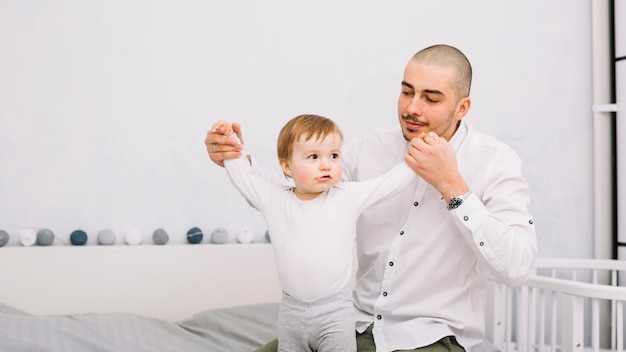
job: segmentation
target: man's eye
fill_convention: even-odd
[[[413,94],[413,92],[409,91],[401,91],[401,94],[405,96],[412,96]]]
[[[437,103],[438,101],[438,100],[428,97],[426,97],[426,100],[431,103]]]

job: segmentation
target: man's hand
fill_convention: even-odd
[[[223,167],[224,165],[223,161],[226,159],[231,159],[240,157],[243,146],[243,137],[240,125],[237,123],[230,123],[226,121],[217,121],[206,135],[205,142],[206,148],[210,158],[215,164]],[[235,134],[237,138],[231,136]]]
[[[449,202],[450,198],[467,192],[469,189],[460,175],[457,164],[455,151],[446,140],[433,132],[423,133],[411,140],[407,155],[404,157],[407,163],[420,177],[438,190],[446,202]]]

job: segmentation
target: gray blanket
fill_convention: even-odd
[[[172,323],[157,319],[130,314],[88,314],[57,316],[40,316],[30,315],[7,306],[0,304],[0,351],[23,352],[45,351],[50,352],[153,352],[164,351],[206,352],[217,351],[234,352],[241,351],[249,352],[277,337],[275,325],[277,310],[277,304],[260,304],[210,310],[199,313],[181,322]]]
[[[138,315],[122,313],[62,315],[54,316],[31,315],[0,303],[0,351],[5,352],[177,352],[250,352],[277,337],[276,324],[278,305],[273,303],[214,309],[201,312],[185,320],[174,323]],[[485,342],[474,348],[471,352],[494,352],[498,351],[490,343]]]

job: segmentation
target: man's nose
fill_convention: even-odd
[[[414,116],[421,116],[422,114],[423,105],[420,99],[416,97],[414,97],[410,102],[407,107],[407,110],[406,108],[408,114]]]

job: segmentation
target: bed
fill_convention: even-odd
[[[276,337],[276,318],[281,294],[270,243],[252,243],[248,244],[202,244],[87,246],[13,246],[0,248],[0,351],[116,351],[229,351],[252,351]],[[571,313],[566,320],[556,320],[560,330],[552,345],[538,346],[536,339],[548,340],[555,328],[550,324],[534,324],[543,313],[529,313],[544,293],[537,291],[547,286],[553,290],[567,291],[560,284],[573,284],[560,269],[547,270],[551,266],[569,268],[574,264],[565,260],[546,261],[540,259],[537,270],[526,286],[515,290],[491,281],[487,288],[487,341],[471,350],[475,352],[515,351],[576,351],[576,336],[589,334],[586,325],[570,323],[587,319],[578,315],[588,310],[583,305],[592,293],[623,303],[626,298],[626,288],[591,283],[580,299],[567,299]],[[623,325],[623,304],[613,312],[617,330]],[[598,283],[606,278],[600,272],[592,275]],[[585,269],[600,262],[579,262]],[[611,261],[602,265],[619,265],[623,273],[624,264]],[[615,351],[622,346],[615,337]],[[555,312],[548,315],[561,317],[562,311]],[[614,283],[620,274],[613,270]],[[588,274],[578,274],[579,281]],[[554,303],[549,310],[557,309]]]
[[[251,351],[277,336],[275,323],[280,292],[270,244],[181,245],[99,246],[3,247],[0,251],[0,351],[63,351],[151,351]]]

